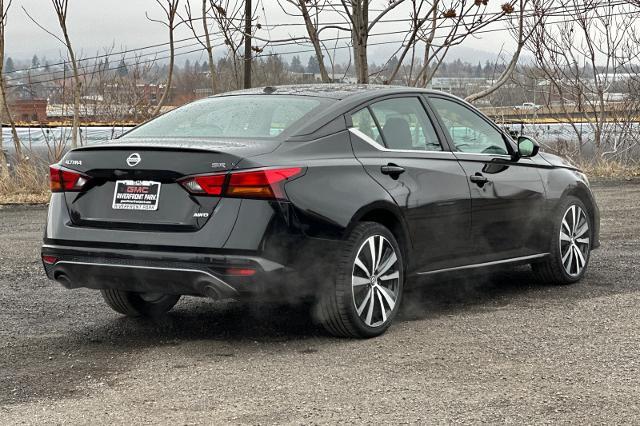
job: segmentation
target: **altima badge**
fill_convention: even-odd
[[[141,162],[141,158],[140,154],[136,153],[133,153],[128,157],[126,161],[128,166],[133,167],[137,165]]]

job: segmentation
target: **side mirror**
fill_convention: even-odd
[[[533,157],[538,154],[539,148],[539,144],[534,140],[525,136],[521,136],[517,138],[518,156],[521,158],[528,158]]]

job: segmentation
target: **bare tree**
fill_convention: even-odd
[[[141,54],[137,53],[134,57],[127,62],[125,70],[120,69],[116,77],[114,86],[110,92],[110,96],[115,98],[112,102],[126,105],[128,108],[128,114],[135,123],[142,121],[151,117],[155,106],[151,102],[151,92],[152,88],[151,83],[159,80],[157,64],[155,58],[149,59],[144,59]]]
[[[623,74],[625,69],[633,69],[640,52],[637,41],[640,16],[638,8],[628,3],[624,4],[607,2],[571,0],[564,3],[567,9],[572,11],[572,19],[562,22],[549,22],[544,15],[542,24],[536,28],[526,45],[527,49],[534,55],[537,73],[548,83],[549,91],[547,95],[549,111],[571,125],[579,142],[576,154],[581,155],[587,142],[592,142],[595,152],[606,155],[619,151],[626,142],[619,140],[620,128],[615,124],[628,119],[618,120],[618,116],[626,114],[631,106],[624,100],[616,99],[614,89],[619,83],[633,77]],[[583,125],[589,130],[589,140],[585,140]]]
[[[211,11],[212,17],[222,38],[223,42],[227,49],[227,54],[223,61],[223,65],[229,65],[229,73],[218,74],[220,91],[233,90],[242,87],[242,65],[244,61],[244,57],[241,51],[244,40],[244,29],[236,23],[245,21],[245,15],[243,2],[232,0],[218,0],[212,7]]]
[[[428,6],[426,1],[416,0],[411,0],[412,5],[411,22],[411,29],[400,50],[400,56],[396,64],[391,71],[387,80],[387,83],[391,83],[396,77],[402,66],[407,54],[412,53],[412,59],[411,63],[413,64],[415,60],[415,51],[416,43],[419,38],[419,33],[422,29],[424,24],[431,19],[434,24],[437,18],[437,10],[438,2],[434,1]],[[427,10],[423,11],[424,6],[427,5]],[[421,13],[425,13],[422,18],[419,17]],[[392,57],[393,58],[398,52],[396,51]]]
[[[180,0],[155,0],[162,10],[166,20],[151,19],[147,13],[146,16],[150,21],[162,24],[167,28],[169,37],[169,47],[170,53],[169,60],[168,73],[166,85],[160,99],[153,112],[154,116],[159,114],[168,97],[171,90],[175,61],[175,38],[174,40],[175,29],[183,22],[176,20]]]
[[[209,23],[209,14],[216,5],[215,0],[201,0],[201,18],[195,18],[193,16],[192,9],[190,0],[186,0],[185,10],[186,16],[183,20],[189,28],[198,42],[201,44],[207,53],[208,61],[208,66],[210,77],[210,84],[213,95],[218,92],[217,75],[213,52],[214,48],[211,39],[211,29]],[[196,27],[196,21],[201,21],[203,33],[201,36]]]
[[[420,28],[418,40],[424,42],[424,57],[414,79],[410,74],[408,83],[411,85],[425,87],[429,84],[449,52],[451,48],[462,43],[469,37],[477,33],[493,23],[500,20],[506,15],[513,13],[514,7],[518,0],[512,0],[501,5],[498,13],[487,13],[487,1],[475,0],[433,0],[434,7],[429,8],[430,15]]]
[[[255,83],[262,86],[286,84],[289,80],[289,73],[287,72],[285,64],[279,55],[269,55],[265,58],[259,58],[254,62],[255,74]]]
[[[0,99],[2,110],[10,125],[16,156],[18,160],[22,160],[22,155],[21,144],[16,129],[14,120],[9,107],[7,99],[6,84],[3,67],[4,67],[5,33],[7,22],[7,17],[12,1],[10,0],[5,4],[4,0],[0,0]],[[0,125],[0,174],[7,173],[7,160],[4,153],[3,137]]]
[[[518,16],[515,24],[512,23],[511,31],[515,34],[516,48],[507,66],[498,78],[489,87],[468,96],[465,100],[469,102],[474,102],[490,95],[496,91],[510,80],[518,64],[521,53],[527,41],[535,29],[540,23],[548,0],[536,0],[532,1],[534,8],[533,18],[528,26],[525,17],[525,9],[530,2],[529,0],[519,0]]]
[[[402,75],[406,85],[424,87],[428,85],[448,54],[450,49],[497,21],[514,12],[516,2],[526,3],[533,0],[511,0],[501,5],[497,12],[487,13],[488,0],[406,0],[405,4],[410,3],[409,17],[406,21],[409,28],[399,46],[377,73],[386,75],[384,83],[389,84]],[[401,3],[390,1],[388,7],[376,10],[381,14],[369,23],[369,28]],[[423,58],[421,62],[417,59],[421,48],[423,52]],[[356,58],[356,68],[361,67],[363,63]],[[354,53],[362,53],[354,43]],[[351,14],[346,14],[349,20],[353,19]],[[354,36],[352,29],[352,37],[361,37],[358,33]]]
[[[390,0],[380,9],[371,8],[371,0],[342,0],[335,2],[328,0],[278,0],[282,9],[291,15],[303,18],[307,32],[307,37],[291,37],[288,41],[310,41],[314,47],[315,54],[320,67],[321,78],[325,82],[330,81],[324,58],[323,49],[327,51],[320,36],[323,31],[330,29],[349,32],[350,36],[357,81],[365,84],[369,82],[368,47],[368,39],[374,27],[390,12],[406,0]],[[341,23],[333,23],[325,25],[320,24],[319,14],[329,8],[335,14],[345,22]],[[285,3],[294,6],[297,10],[294,14],[286,11]]]
[[[56,39],[64,45],[67,51],[72,68],[74,85],[73,86],[73,113],[72,136],[72,145],[74,148],[78,146],[79,134],[80,106],[82,86],[77,59],[69,36],[67,24],[68,8],[68,4],[69,0],[51,0],[55,12],[58,20],[59,26],[62,32],[62,38],[44,27],[30,15],[24,7],[22,8],[29,18],[40,28]]]
[[[52,0],[53,4],[64,39],[64,45],[66,46],[72,68],[74,84],[73,89],[73,111],[72,134],[72,148],[78,147],[79,135],[80,107],[82,84],[79,74],[78,65],[68,32],[67,25],[68,0]]]
[[[283,11],[290,16],[301,17],[304,21],[309,40],[313,46],[318,63],[322,82],[327,83],[331,82],[324,59],[323,48],[319,34],[320,30],[320,23],[319,16],[329,5],[328,0],[278,0],[278,3]],[[296,10],[296,12],[289,12],[286,4],[292,5]]]
[[[390,12],[406,0],[390,0],[387,5],[379,9],[375,9],[371,8],[371,0],[340,0],[340,4],[342,8],[343,14],[346,18],[349,27],[347,30],[351,32],[351,39],[356,75],[358,83],[369,83],[368,57],[368,39],[371,32],[377,23],[378,23]]]

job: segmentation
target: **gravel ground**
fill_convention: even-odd
[[[484,422],[535,423],[546,422],[640,424],[640,267],[640,184],[613,182],[594,185],[602,212],[602,248],[594,253],[588,274],[581,283],[566,288],[535,285],[526,268],[487,275],[445,277],[426,282],[407,296],[400,318],[385,336],[370,340],[346,340],[330,338],[310,323],[301,307],[249,306],[237,303],[216,303],[185,297],[169,316],[157,322],[122,318],[105,307],[98,293],[87,290],[68,291],[46,279],[37,258],[46,211],[40,207],[0,209],[0,423],[216,423],[467,423]]]

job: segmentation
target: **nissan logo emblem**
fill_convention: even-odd
[[[133,167],[137,165],[141,162],[141,158],[140,154],[136,153],[132,153],[126,160],[126,162],[128,166]]]

